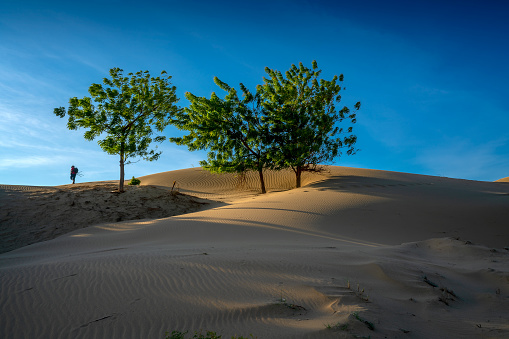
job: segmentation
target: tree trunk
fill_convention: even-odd
[[[263,167],[259,166],[258,165],[258,169],[260,180],[262,194],[265,194],[266,192],[266,190],[264,181],[263,172]]]
[[[124,192],[124,162],[122,158],[120,161],[120,175],[119,188],[119,192]]]
[[[124,192],[124,151],[124,144],[123,141],[121,145],[120,158],[120,175],[119,188],[119,192]]]
[[[295,172],[296,174],[296,188],[302,187],[301,186],[301,180],[302,168],[301,166],[297,166],[297,168]]]

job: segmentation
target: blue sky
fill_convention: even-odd
[[[165,70],[172,76],[182,107],[189,105],[183,94],[187,91],[202,96],[210,96],[212,91],[221,92],[213,82],[214,75],[236,88],[241,82],[254,91],[256,85],[262,82],[265,66],[284,72],[301,61],[310,68],[312,60],[316,60],[324,78],[329,80],[336,74],[345,74],[343,103],[351,108],[356,101],[363,103],[354,130],[358,137],[359,152],[353,156],[342,156],[337,165],[490,181],[509,176],[509,104],[508,100],[509,58],[509,3],[503,0],[471,1],[215,1],[43,1],[4,0],[0,4],[0,184],[57,185],[69,183],[68,169],[74,163],[84,175],[78,181],[113,180],[119,177],[118,157],[104,153],[96,143],[83,140],[84,130],[68,131],[65,120],[52,114],[55,107],[66,106],[70,97],[88,96],[88,87],[108,76],[109,68],[119,67],[130,73],[146,69],[154,76]],[[141,161],[126,167],[126,178],[196,166],[205,156],[205,152],[190,152],[167,141],[158,148],[164,152],[157,162]],[[166,136],[179,135],[179,131],[169,127]]]

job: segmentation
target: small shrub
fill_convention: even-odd
[[[166,335],[165,339],[185,339],[185,335],[189,332],[172,331],[171,333],[167,332],[166,331]]]
[[[373,323],[368,321],[364,319],[359,316],[358,312],[355,312],[351,314],[358,320],[366,325],[370,330],[374,331],[375,327]]]
[[[129,183],[127,184],[130,185],[140,185],[141,181],[133,176]]]
[[[342,324],[338,322],[338,323],[334,325],[328,324],[325,325],[326,329],[331,330],[335,330],[348,331],[348,324]]]

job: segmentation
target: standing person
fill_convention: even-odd
[[[78,168],[73,165],[71,166],[70,179],[71,179],[73,184],[75,183],[75,179],[76,175],[78,172]]]

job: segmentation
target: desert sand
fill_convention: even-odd
[[[304,174],[303,187],[293,190],[294,176],[290,171],[266,173],[268,194],[259,194],[256,172],[241,180],[232,175],[215,175],[198,168],[167,172],[141,177],[142,186],[128,190],[118,202],[119,196],[109,191],[114,182],[47,187],[2,186],[0,193],[2,208],[1,231],[10,241],[3,241],[0,259],[0,338],[164,338],[167,331],[214,331],[226,338],[252,335],[259,338],[509,338],[509,184],[502,182],[481,182],[411,174],[331,166],[323,173]],[[174,181],[180,195],[170,193]],[[98,219],[97,214],[113,219]]]

